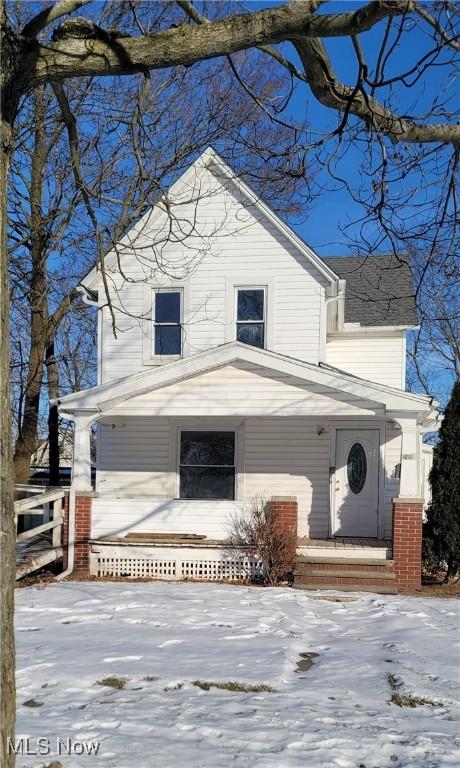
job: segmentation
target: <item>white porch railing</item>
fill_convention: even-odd
[[[18,485],[14,488],[17,492],[33,494],[22,499],[15,501],[14,506],[17,530],[20,516],[29,515],[38,516],[44,521],[37,525],[33,525],[16,535],[17,547],[17,560],[16,581],[27,575],[62,557],[63,551],[63,500],[65,496],[65,490],[61,488],[52,488],[48,489],[38,486]],[[51,531],[51,537],[47,534]]]

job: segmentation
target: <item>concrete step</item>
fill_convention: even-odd
[[[355,585],[351,584],[343,585],[317,585],[294,582],[293,589],[308,591],[331,590],[338,592],[369,592],[379,594],[398,594],[398,591],[396,587],[392,585]]]
[[[356,556],[352,558],[345,557],[323,556],[305,556],[301,555],[296,557],[296,564],[321,564],[338,566],[345,565],[368,566],[386,568],[390,568],[394,566],[394,561],[390,559],[378,558],[366,558]]]
[[[380,578],[377,576],[364,576],[361,574],[348,578],[341,575],[327,575],[321,574],[320,576],[307,574],[299,574],[294,576],[294,583],[299,584],[324,586],[336,588],[341,586],[352,585],[359,589],[362,586],[383,586],[396,583],[394,579]]]
[[[297,551],[299,556],[324,557],[335,557],[354,558],[379,559],[387,559],[392,557],[392,550],[390,546],[384,547],[368,547],[360,546],[350,547],[302,546],[298,546]]]
[[[311,577],[329,577],[350,579],[354,578],[363,579],[395,579],[395,575],[393,571],[389,570],[385,571],[371,570],[352,570],[330,569],[321,569],[315,568],[313,564],[308,570],[298,571],[293,572],[295,576],[301,576],[306,578]]]

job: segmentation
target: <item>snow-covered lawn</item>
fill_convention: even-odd
[[[74,741],[101,740],[99,756],[60,756],[63,766],[93,766],[121,768],[193,768],[203,767],[310,768],[334,766],[377,768],[459,766],[460,740],[458,735],[459,693],[459,602],[452,600],[346,594],[341,602],[311,598],[311,594],[292,590],[191,583],[71,583],[17,590],[18,734],[50,739],[54,749],[57,737]],[[268,684],[274,692],[237,692],[213,688],[207,692],[191,683],[197,680]],[[429,699],[432,703],[403,709],[389,702],[393,691]],[[316,652],[318,656],[307,672],[295,672],[300,653]],[[112,676],[127,678],[123,690],[98,685],[96,681]],[[18,757],[18,766],[36,766],[51,762],[51,757]],[[27,700],[43,706],[23,706]]]

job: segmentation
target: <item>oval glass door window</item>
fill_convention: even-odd
[[[347,462],[347,475],[349,487],[353,493],[358,494],[361,492],[365,484],[367,473],[367,462],[365,450],[360,443],[354,443],[350,449]]]

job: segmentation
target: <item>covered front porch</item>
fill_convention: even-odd
[[[131,533],[123,537],[106,536],[91,541],[90,564],[90,575],[105,577],[152,578],[167,580],[185,579],[219,581],[236,581],[257,579],[263,575],[262,565],[256,556],[251,557],[222,540],[213,540],[206,536],[177,534]],[[383,586],[386,592],[396,591],[394,585],[395,575],[392,554],[392,542],[373,539],[306,539],[302,536],[298,541],[295,560],[292,564],[292,580],[297,587],[306,588],[317,584],[312,579],[319,577],[322,585],[325,576],[331,581],[331,568],[337,584],[347,586],[351,581],[356,586],[356,572],[359,567],[359,579],[367,579],[367,584],[377,591]]]
[[[403,496],[412,500],[421,498],[420,431],[430,409],[427,399],[351,377],[335,369],[298,362],[269,352],[234,343],[130,377],[61,399],[60,411],[75,421],[75,445],[71,502],[91,494],[91,519],[86,535],[98,563],[109,553],[112,560],[126,560],[118,566],[124,573],[139,572],[139,560],[152,561],[143,568],[158,568],[152,563],[175,551],[182,547],[181,562],[216,562],[235,559],[236,553],[227,551],[232,519],[255,497],[290,500],[295,506],[295,519],[299,540],[298,556],[322,556],[315,550],[327,548],[327,558],[355,559],[358,547],[362,558],[392,559],[393,499]],[[90,485],[90,431],[92,423],[98,422],[98,449],[96,487]]]

